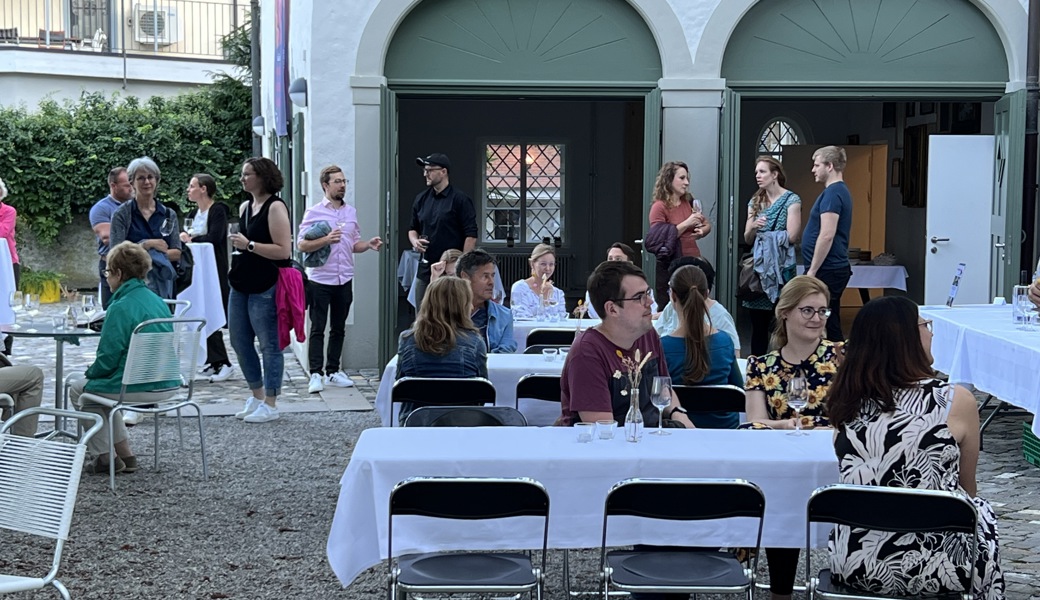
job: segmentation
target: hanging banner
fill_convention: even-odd
[[[276,136],[283,137],[288,136],[289,101],[288,94],[288,64],[289,20],[290,0],[275,0],[275,37],[274,70],[274,115]]]

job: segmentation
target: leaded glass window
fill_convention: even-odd
[[[763,130],[759,137],[758,154],[771,156],[782,162],[783,147],[790,145],[799,145],[800,137],[793,123],[783,118],[771,120]]]
[[[546,238],[553,240],[563,237],[564,179],[564,146],[560,144],[520,144],[488,144],[485,148],[485,183],[483,191],[483,210],[485,215],[484,242],[516,242],[533,244],[541,242]]]

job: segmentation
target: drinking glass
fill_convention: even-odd
[[[617,426],[617,422],[611,419],[609,420],[600,420],[596,422],[597,437],[602,440],[610,440],[614,438]]]
[[[175,219],[172,217],[167,217],[163,222],[160,227],[160,232],[162,236],[166,237],[173,233],[175,226]]]
[[[40,299],[40,294],[24,294],[24,300],[25,308],[28,319],[28,323],[31,327],[34,323],[34,318],[39,315]]]
[[[795,431],[789,432],[788,435],[797,436],[809,435],[801,429],[801,412],[808,403],[808,388],[807,381],[803,373],[799,370],[791,380],[788,385],[788,394],[787,405],[795,411],[796,427]]]
[[[558,355],[558,349],[554,348],[545,348],[541,351],[546,362],[554,362]]]
[[[240,232],[240,223],[229,223],[228,228],[229,236],[241,233]],[[233,247],[232,255],[241,255],[242,253],[238,248]]]
[[[597,427],[596,423],[585,423],[585,422],[573,424],[577,435],[577,441],[580,443],[590,443],[593,441],[594,433]]]
[[[82,298],[82,311],[86,316],[88,322],[96,310],[97,306],[95,300],[95,296],[92,294],[85,294]]]
[[[557,322],[557,307],[559,303],[557,299],[553,295],[547,299],[548,310],[548,314],[549,320],[553,322]]]
[[[652,383],[651,396],[651,402],[659,411],[659,418],[658,427],[656,431],[651,432],[651,435],[665,436],[671,433],[663,431],[663,411],[671,402],[672,396],[671,392],[672,388],[672,382],[670,376],[655,376]]]
[[[9,305],[14,312],[16,322],[11,325],[15,328],[18,328],[17,322],[18,314],[23,309],[23,297],[22,293],[16,291],[9,294]]]
[[[1015,300],[1017,304],[1017,308],[1022,317],[1022,321],[1019,329],[1027,331],[1034,331],[1034,321],[1036,313],[1036,307],[1029,298],[1027,294],[1020,294],[1015,296]]]
[[[424,264],[429,264],[425,256],[425,249],[420,254],[420,262]],[[418,239],[428,241],[429,237],[425,234],[421,234]]]
[[[193,233],[194,218],[185,218],[183,222],[184,232],[191,236]]]

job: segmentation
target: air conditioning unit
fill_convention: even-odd
[[[135,4],[134,9],[134,37],[136,42],[143,44],[156,44],[165,46],[180,42],[180,26],[176,8],[165,6],[156,7],[152,4]]]

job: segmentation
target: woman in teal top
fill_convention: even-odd
[[[96,414],[107,420],[106,407],[81,397],[84,392],[119,400],[132,331],[143,321],[171,317],[170,309],[163,300],[146,286],[145,279],[153,265],[147,250],[134,242],[125,241],[112,248],[107,257],[107,268],[104,275],[113,293],[105,316],[95,360],[82,375],[71,377],[69,381],[69,400],[81,410]],[[132,472],[138,470],[137,461],[129,446],[126,428],[121,418],[113,420],[113,436],[116,455],[116,472]],[[88,447],[94,459],[87,466],[87,472],[108,474],[109,468],[109,444],[107,424],[89,440]],[[154,390],[180,388],[179,379],[148,384],[136,384],[128,387],[124,400],[130,402],[150,402],[158,399],[155,394],[145,394]],[[150,331],[160,332],[173,330],[169,324],[157,324]]]
[[[679,322],[675,330],[661,339],[668,371],[674,384],[685,385],[733,385],[743,387],[743,381],[736,359],[734,345],[729,335],[716,329],[706,317],[707,280],[702,270],[695,266],[684,266],[674,272],[669,282],[670,301],[680,308],[678,312]],[[714,412],[710,413],[693,413],[689,415],[696,427],[715,429],[735,429],[739,424],[739,412]],[[687,324],[697,324],[688,328]]]

